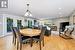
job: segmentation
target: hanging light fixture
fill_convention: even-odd
[[[26,17],[32,17],[32,14],[29,10],[29,4],[27,4],[27,10],[25,14]]]

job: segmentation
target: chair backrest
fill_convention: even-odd
[[[44,34],[46,30],[46,27],[42,27],[41,32],[41,34]]]
[[[70,36],[74,30],[74,28],[69,29],[68,27],[68,30],[65,34],[65,35]]]
[[[74,30],[74,27],[70,33],[71,35]]]
[[[65,34],[68,30],[68,29],[67,27],[64,31]]]
[[[43,25],[42,27],[42,25],[38,25],[38,29],[42,30]]]
[[[65,35],[68,30],[68,28],[64,28],[66,29],[63,31],[63,32]],[[63,34],[61,32],[61,29],[59,29],[59,34]]]
[[[42,27],[40,35],[40,38],[43,39],[44,38],[44,34],[46,30],[46,27]]]
[[[14,37],[16,38],[16,33],[14,29],[14,27],[10,27],[10,28],[12,32]]]
[[[52,29],[50,29],[49,33],[51,33]]]
[[[14,29],[16,33],[17,41],[21,42],[22,38],[21,39],[21,34],[18,28],[16,27],[14,27]]]

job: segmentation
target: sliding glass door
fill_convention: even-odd
[[[22,27],[21,23],[22,21],[21,20],[17,20],[17,27],[20,28]]]
[[[32,21],[28,20],[28,28],[32,28]]]
[[[7,18],[7,32],[10,32],[11,30],[10,26],[11,27],[13,27],[13,19],[9,18]]]

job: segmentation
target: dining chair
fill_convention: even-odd
[[[45,36],[50,36],[51,34],[52,28],[51,30],[51,27],[49,31],[46,27]]]
[[[14,27],[10,27],[11,30],[13,35],[13,41],[12,41],[16,46],[16,32],[14,31]]]
[[[46,28],[44,27],[42,27],[41,32],[39,35],[35,36],[33,36],[33,40],[36,41],[40,42],[39,43],[40,49],[41,50],[41,40],[43,44],[44,47],[44,35]]]
[[[18,28],[16,26],[14,29],[16,33],[17,37],[17,50],[18,50],[19,46],[20,43],[20,50],[22,50],[22,47],[23,41],[26,42],[30,40],[31,39],[27,36],[22,36]]]
[[[65,34],[68,30],[68,28],[66,28],[62,33],[59,29],[59,37],[61,34]]]
[[[67,28],[68,29],[63,32],[64,33],[61,32],[59,36],[65,39],[72,39],[71,35],[72,35],[73,30],[74,32],[74,28],[71,29]]]
[[[38,29],[40,29],[41,30],[43,26],[42,25],[38,25]]]
[[[69,27],[68,32],[67,31],[65,35],[70,37],[71,36],[73,31],[74,31],[74,28],[70,28]]]

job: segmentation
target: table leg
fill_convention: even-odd
[[[31,44],[31,48],[33,45],[33,38],[31,36],[31,43],[30,41]]]

